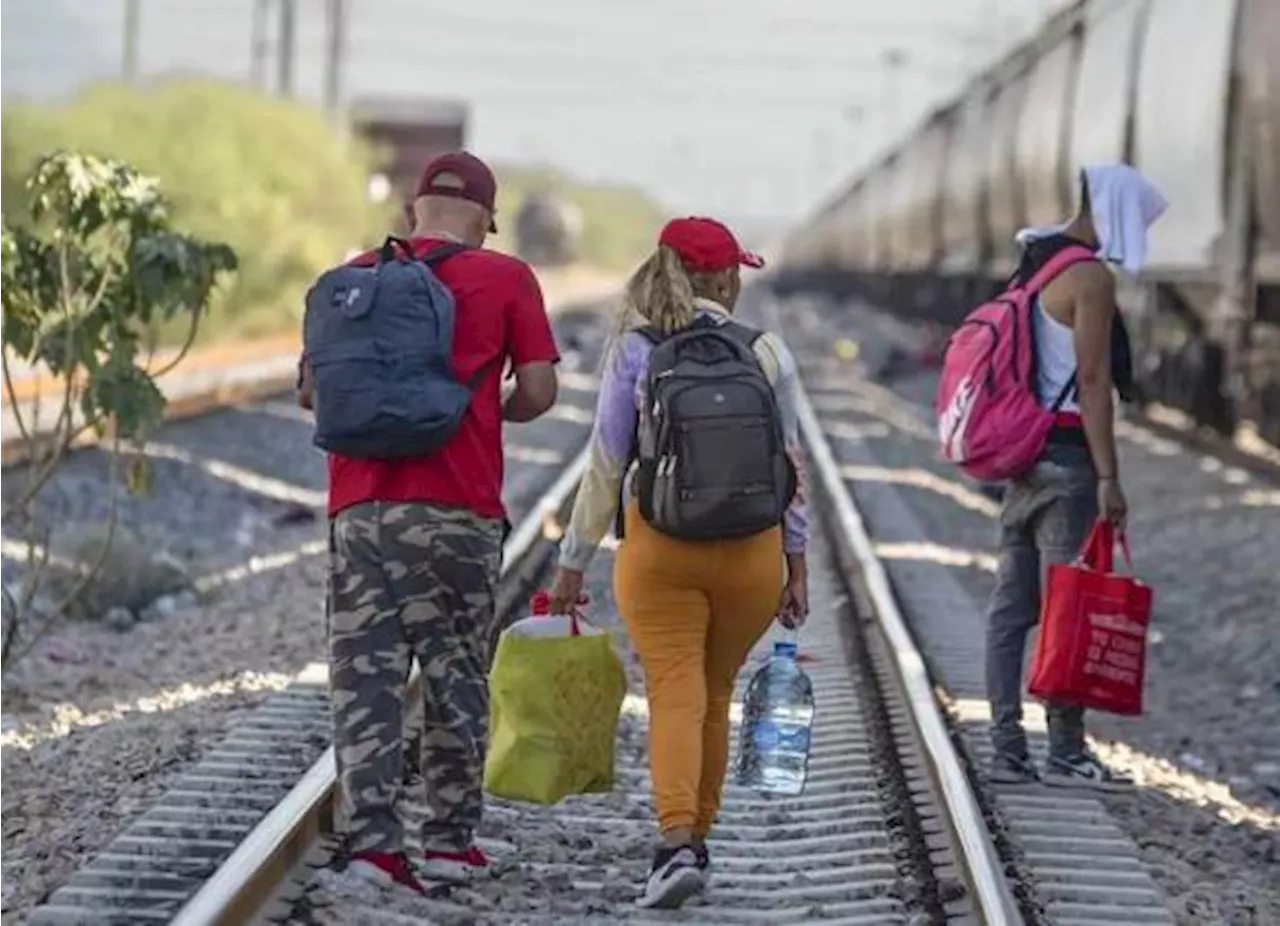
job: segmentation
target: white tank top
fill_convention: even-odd
[[[1076,359],[1072,329],[1054,318],[1044,310],[1041,297],[1037,296],[1033,310],[1033,330],[1038,361],[1037,384],[1037,395],[1043,407],[1050,407],[1076,371]],[[1078,411],[1079,407],[1074,389],[1060,407],[1060,411]]]

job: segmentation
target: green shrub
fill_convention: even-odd
[[[362,144],[343,145],[318,109],[227,83],[180,78],[137,87],[111,83],[93,86],[65,103],[54,106],[6,105],[3,111],[3,212],[12,224],[27,213],[22,181],[40,157],[59,148],[123,160],[159,181],[173,205],[176,228],[199,237],[229,243],[242,258],[238,275],[219,292],[202,332],[202,339],[253,335],[291,329],[299,323],[305,289],[317,272],[341,259],[349,248],[363,246],[387,227],[391,206],[375,207],[367,199],[367,179],[374,161],[372,151]]]
[[[48,106],[10,103],[1,115],[3,213],[10,224],[19,224],[28,211],[22,182],[40,157],[58,149],[119,159],[158,179],[173,207],[176,228],[199,237],[228,243],[241,258],[234,281],[219,291],[201,329],[201,340],[253,336],[297,329],[305,290],[317,273],[341,259],[349,249],[369,247],[398,224],[401,202],[369,203],[366,186],[379,158],[368,145],[352,140],[344,145],[317,108],[216,80],[181,78],[135,86],[116,83],[95,84],[63,104]],[[664,216],[659,206],[640,191],[623,186],[582,183],[554,169],[498,165],[500,234],[490,246],[513,253],[513,221],[523,198],[531,189],[552,189],[579,207],[583,221],[579,251],[582,262],[607,270],[628,271],[650,251]],[[184,332],[176,327],[168,340],[179,340]]]
[[[122,449],[141,446],[162,420],[166,402],[154,379],[163,372],[152,367],[147,333],[167,321],[188,334],[195,334],[221,279],[236,268],[236,256],[228,246],[176,232],[165,200],[155,181],[126,164],[73,152],[59,152],[40,159],[22,190],[29,208],[21,223],[16,212],[6,215],[0,242],[0,300],[3,304],[3,370],[5,384],[11,383],[11,359],[30,367],[43,362],[66,385],[44,393],[39,421],[14,393],[7,396],[7,409],[29,452],[18,490],[5,496],[3,515],[5,539],[17,538],[25,556],[20,580],[4,585],[0,667],[30,650],[63,616],[87,610],[100,618],[111,606],[92,594],[105,572],[114,572],[108,558],[116,526],[118,488],[122,482],[141,491],[150,483],[146,457],[136,456],[122,475]],[[109,448],[108,519],[91,556],[73,559],[74,567],[66,570],[45,555],[56,521],[41,516],[52,478],[67,460],[73,445],[89,434],[104,439]],[[171,367],[182,360],[181,353],[160,366]]]

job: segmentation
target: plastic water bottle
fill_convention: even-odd
[[[735,780],[738,785],[769,793],[794,796],[802,793],[807,775],[811,729],[815,710],[811,681],[796,662],[796,642],[777,642],[770,660],[757,671],[748,685],[744,705],[740,744]]]

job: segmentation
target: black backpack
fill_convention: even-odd
[[[733,322],[701,317],[688,328],[667,336],[650,327],[636,329],[655,345],[649,361],[646,408],[639,409],[635,455],[639,465],[633,484],[642,517],[658,531],[683,539],[722,539],[752,535],[780,524],[797,488],[796,473],[786,451],[780,414],[774,393],[752,348],[762,333]]]

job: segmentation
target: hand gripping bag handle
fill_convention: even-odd
[[[550,595],[545,589],[540,589],[532,597],[530,603],[531,616],[546,617],[555,616],[550,613]],[[589,599],[584,593],[579,599],[578,605],[570,608],[568,615],[570,622],[571,636],[581,636],[580,622],[581,616],[579,607],[588,603]]]
[[[1114,545],[1119,541],[1124,559],[1129,571],[1133,572],[1132,557],[1127,532],[1117,532],[1112,524],[1104,518],[1098,517],[1084,542],[1077,558],[1078,563],[1104,574],[1111,574],[1114,569]]]

